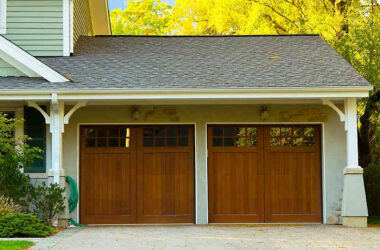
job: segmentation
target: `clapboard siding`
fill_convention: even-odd
[[[73,37],[75,46],[76,42],[81,35],[84,36],[92,36],[93,34],[91,15],[88,0],[74,0],[74,21],[73,23],[74,33]]]
[[[24,74],[6,62],[4,60],[0,59],[0,77],[13,76],[24,76]]]
[[[7,0],[7,34],[4,36],[34,56],[63,56],[63,0]]]

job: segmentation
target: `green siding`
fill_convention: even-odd
[[[14,43],[34,56],[63,56],[63,0],[7,0],[7,34],[3,36],[10,40]],[[23,76],[24,74],[7,63],[0,59],[0,77],[7,76]]]
[[[81,35],[84,36],[92,36],[93,34],[91,15],[88,2],[87,0],[74,0],[74,21],[73,25],[74,31],[73,33],[74,43],[75,46],[76,42]]]
[[[34,56],[63,56],[63,0],[7,0],[7,34],[4,36]]]
[[[24,74],[6,62],[4,60],[0,59],[0,77],[13,76],[24,76]]]

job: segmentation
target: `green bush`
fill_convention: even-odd
[[[63,195],[65,191],[65,188],[61,188],[58,184],[52,184],[48,185],[44,182],[39,186],[34,188],[31,195],[31,211],[39,218],[43,220],[45,224],[50,225],[56,216],[60,213],[64,211],[65,207],[64,203],[65,199]]]
[[[21,212],[21,206],[13,202],[13,200],[9,198],[2,195],[0,195],[0,216],[4,216],[7,215]]]
[[[364,169],[364,177],[366,193],[368,208],[370,217],[371,216],[379,216],[380,214],[380,164],[373,164]]]
[[[44,224],[37,218],[34,216],[26,214],[14,214],[0,217],[0,237],[45,237],[50,235],[54,233],[54,231],[51,227]]]
[[[29,147],[27,143],[29,139],[26,135],[15,139],[14,135],[17,124],[22,123],[22,120],[8,119],[6,114],[0,112],[0,194],[10,198],[16,203],[24,207],[25,211],[27,211],[28,205],[27,201],[30,191],[33,187],[28,176],[22,173],[21,169],[30,167],[34,160],[41,157],[41,149]]]

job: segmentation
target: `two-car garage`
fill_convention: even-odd
[[[125,125],[89,126],[81,126],[80,190],[80,222],[89,224],[195,223],[195,146],[194,127],[187,125],[167,125],[131,126]],[[209,223],[252,223],[275,222],[321,222],[321,171],[320,126],[228,125],[212,125],[207,128],[208,162],[208,211]]]

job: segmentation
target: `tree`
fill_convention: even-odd
[[[168,26],[170,19],[170,15],[171,7],[165,3],[161,2],[161,0],[128,0],[126,4],[127,7],[123,10],[119,9],[112,10],[110,13],[112,31],[113,35],[164,35],[168,33]]]
[[[365,168],[370,164],[380,160],[380,123],[379,112],[380,106],[379,102],[380,54],[380,18],[379,1],[372,0],[244,0],[176,0],[175,5],[170,11],[165,12],[165,20],[170,20],[163,24],[161,29],[157,29],[157,34],[162,35],[168,34],[181,35],[229,35],[252,34],[295,34],[318,33],[365,77],[374,87],[369,98],[363,99],[359,104],[360,122],[358,128],[360,165]],[[140,0],[137,2],[152,2],[152,0]],[[125,34],[129,34],[124,30]]]

